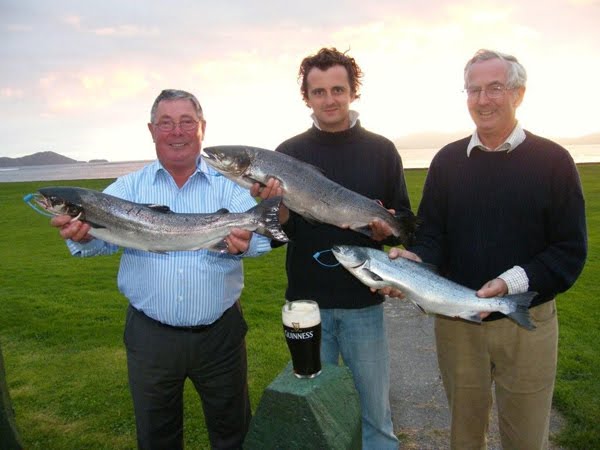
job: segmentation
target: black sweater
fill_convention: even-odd
[[[569,153],[556,143],[526,132],[526,140],[511,152],[485,152],[475,147],[467,158],[469,137],[447,145],[433,159],[427,177],[419,210],[423,224],[417,232],[416,244],[410,248],[426,262],[436,265],[445,277],[476,290],[485,283],[516,265],[524,269],[529,279],[529,290],[540,293],[533,301],[532,306],[545,302],[571,287],[581,272],[586,258],[587,244],[584,199],[576,167]],[[490,320],[504,317],[499,312],[489,316]]]
[[[332,133],[322,131],[315,127],[282,143],[276,150],[285,153],[322,169],[327,177],[347,188],[370,198],[380,200],[387,209],[392,208],[398,211],[404,208],[411,208],[403,174],[402,161],[394,145],[390,140],[366,130],[358,122],[355,126],[342,132]],[[318,302],[321,308],[362,308],[383,302],[381,295],[371,293],[369,289],[341,266],[324,267],[312,257],[317,252],[324,252],[319,259],[323,264],[337,264],[330,250],[336,243],[381,248],[380,244],[357,232],[338,228],[329,224],[310,223],[291,210],[289,219],[284,228],[291,240],[287,245],[286,266],[288,281],[286,296],[287,300],[312,299]]]

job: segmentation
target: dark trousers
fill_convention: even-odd
[[[145,450],[174,450],[183,448],[183,394],[185,378],[189,378],[193,383],[202,403],[211,446],[215,449],[240,449],[248,429],[251,416],[247,382],[247,360],[245,342],[247,326],[237,303],[224,313],[215,324],[202,330],[182,330],[169,327],[152,320],[130,306],[127,312],[124,339],[126,349],[130,389],[133,400],[137,431],[138,447]]]

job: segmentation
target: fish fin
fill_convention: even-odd
[[[363,226],[355,228],[351,228],[352,230],[363,234],[370,238],[372,238],[372,230],[370,226],[366,225],[364,226]]]
[[[532,323],[529,311],[529,307],[533,299],[537,294],[537,292],[529,291],[529,292],[518,294],[508,295],[503,298],[507,299],[511,303],[515,310],[506,315],[509,317],[521,326],[531,331],[537,327]]]
[[[253,208],[246,212],[258,215],[260,224],[256,231],[258,233],[280,242],[289,242],[289,238],[281,228],[281,225],[279,221],[279,210],[282,199],[283,198],[279,196],[263,200]]]
[[[383,278],[368,268],[363,266],[360,270],[365,273],[368,274],[371,279],[377,282],[383,282],[384,280]]]
[[[455,316],[465,320],[473,322],[480,323],[482,322],[482,319],[480,315],[480,312],[472,311],[468,311],[461,313]]]
[[[173,213],[168,206],[164,205],[152,204],[145,204],[143,205],[154,211],[162,213]]]
[[[420,311],[425,314],[429,314],[429,312],[424,309],[421,305],[414,301],[410,300],[413,305]]]
[[[400,230],[404,230],[404,238],[402,244],[405,248],[411,245],[414,241],[415,237],[415,233],[418,227],[422,224],[423,220],[419,217],[414,214],[410,209],[406,208],[395,213],[394,217]]]

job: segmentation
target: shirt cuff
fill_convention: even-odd
[[[93,256],[99,253],[103,245],[103,242],[97,239],[92,239],[90,242],[84,243],[75,242],[71,240],[66,241],[67,246],[70,252],[73,256],[86,257]]]
[[[514,267],[506,271],[497,277],[504,280],[507,285],[509,295],[523,293],[527,292],[529,288],[529,280],[527,275],[525,271],[522,267],[518,266],[514,266]]]

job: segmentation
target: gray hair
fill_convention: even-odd
[[[164,89],[158,96],[155,100],[151,109],[151,113],[150,120],[153,124],[156,118],[156,113],[158,106],[161,101],[168,100],[190,100],[192,103],[196,112],[198,119],[203,120],[203,113],[202,108],[199,102],[196,97],[192,94],[188,92],[182,90],[170,89]]]
[[[465,89],[468,88],[468,76],[472,65],[478,62],[495,59],[499,59],[505,62],[507,66],[507,88],[516,88],[525,87],[527,79],[526,71],[522,64],[518,61],[516,57],[493,50],[483,49],[479,49],[475,54],[467,63],[464,69],[464,85]]]

